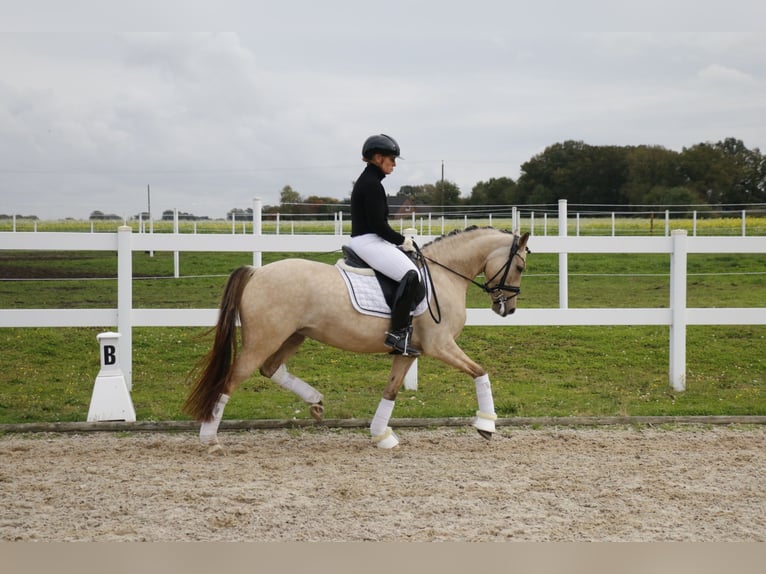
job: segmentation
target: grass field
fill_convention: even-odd
[[[645,236],[661,236],[665,234],[664,212],[658,212],[657,216],[616,217],[613,223],[610,214],[596,216],[592,214],[579,218],[571,211],[567,223],[567,235],[608,236],[612,235]],[[740,212],[725,212],[716,216],[700,216],[696,221],[691,217],[674,217],[669,221],[670,229],[686,229],[689,235],[712,236],[742,236],[743,221]],[[15,230],[21,232],[115,232],[118,227],[126,223],[137,233],[142,225],[138,220],[120,221],[90,221],[70,220],[38,221],[26,219],[18,219],[15,224]],[[266,234],[331,234],[335,232],[335,223],[331,215],[324,220],[308,219],[304,216],[296,216],[282,215],[278,224],[275,216],[266,214],[262,222],[262,232]],[[447,218],[443,221],[438,217],[429,218],[417,215],[414,227],[423,235],[438,235],[471,225],[491,225],[498,228],[506,229],[512,226],[511,218],[495,217],[459,217]],[[195,222],[189,221],[179,221],[179,233],[253,233],[252,221],[203,220]],[[521,231],[530,231],[534,235],[558,235],[558,219],[556,214],[546,217],[541,213],[534,214],[522,211],[520,223]],[[766,218],[762,209],[745,215],[745,234],[749,236],[766,236]],[[173,221],[154,221],[153,233],[172,233],[174,229]],[[0,232],[14,231],[14,225],[11,219],[0,219]],[[394,228],[401,229],[413,226],[409,218],[391,222]],[[350,234],[350,223],[347,216],[342,225],[344,234]]]
[[[765,326],[690,326],[687,335],[687,392],[674,393],[668,383],[668,327],[514,327],[512,315],[506,328],[468,327],[459,340],[461,346],[490,372],[499,416],[694,415],[766,415]],[[102,328],[0,329],[0,423],[71,421],[85,420],[99,364],[97,334],[114,326]],[[109,252],[0,252],[0,308],[116,308],[116,256]],[[193,364],[208,350],[212,338],[201,328],[135,328],[133,336],[133,400],[139,420],[181,420],[180,406],[187,394],[186,377]],[[569,256],[569,307],[667,307],[669,296],[669,255],[574,255]],[[173,279],[173,253],[158,252],[152,257],[144,253],[134,253],[134,306],[142,308],[216,308],[227,274],[239,265],[252,262],[250,253],[181,253],[181,278]],[[390,359],[386,356],[355,355],[308,341],[290,367],[324,394],[327,418],[371,418],[388,374]],[[766,255],[689,255],[688,306],[693,307],[763,307],[766,300]],[[395,417],[432,417],[471,416],[476,407],[472,380],[426,357],[419,360],[419,390],[400,393]],[[257,375],[242,386],[227,407],[227,418],[308,418],[307,408],[296,397]],[[519,306],[544,309],[558,306],[557,255],[531,254]],[[470,287],[467,300],[468,307],[487,307],[486,295]],[[337,252],[309,256],[334,263]],[[264,263],[293,254],[264,254]]]

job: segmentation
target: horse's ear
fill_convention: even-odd
[[[519,249],[521,249],[526,248],[527,242],[529,238],[530,234],[529,232],[525,232],[520,238],[518,243]]]

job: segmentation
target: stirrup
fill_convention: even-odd
[[[410,328],[405,328],[395,331],[386,332],[385,345],[392,348],[391,354],[400,354],[406,356],[411,356],[416,357],[421,354],[419,350],[409,345],[409,341],[411,332]]]

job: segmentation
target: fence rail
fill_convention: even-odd
[[[766,253],[766,237],[688,237],[685,230],[676,230],[666,237],[567,237],[567,226],[561,226],[558,236],[534,237],[535,253],[559,253],[559,307],[547,309],[518,309],[512,317],[501,318],[488,309],[467,309],[468,326],[663,325],[670,327],[669,383],[677,390],[685,390],[687,325],[766,325],[766,307],[748,308],[686,308],[687,257],[688,253]],[[116,309],[0,309],[0,327],[95,327],[116,326],[121,335],[121,358],[129,388],[132,387],[132,328],[139,327],[213,326],[217,319],[218,309],[134,309],[132,297],[132,251],[210,252],[252,252],[254,265],[260,265],[261,252],[328,252],[338,250],[349,240],[345,235],[265,235],[261,233],[260,210],[255,209],[252,235],[182,234],[135,234],[130,227],[124,226],[114,233],[28,232],[0,233],[0,250],[116,251],[118,256],[118,303]],[[568,308],[568,272],[567,257],[568,253],[670,253],[670,303],[668,308]],[[559,220],[567,220],[566,201],[559,203]],[[433,237],[421,236],[420,243],[430,241]]]

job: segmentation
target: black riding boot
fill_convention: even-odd
[[[386,333],[385,344],[392,348],[392,354],[402,354],[408,356],[420,356],[420,351],[410,345],[412,330],[412,320],[411,311],[413,307],[422,297],[423,290],[420,285],[418,274],[415,270],[407,272],[400,283],[395,297],[391,315],[391,329]]]

